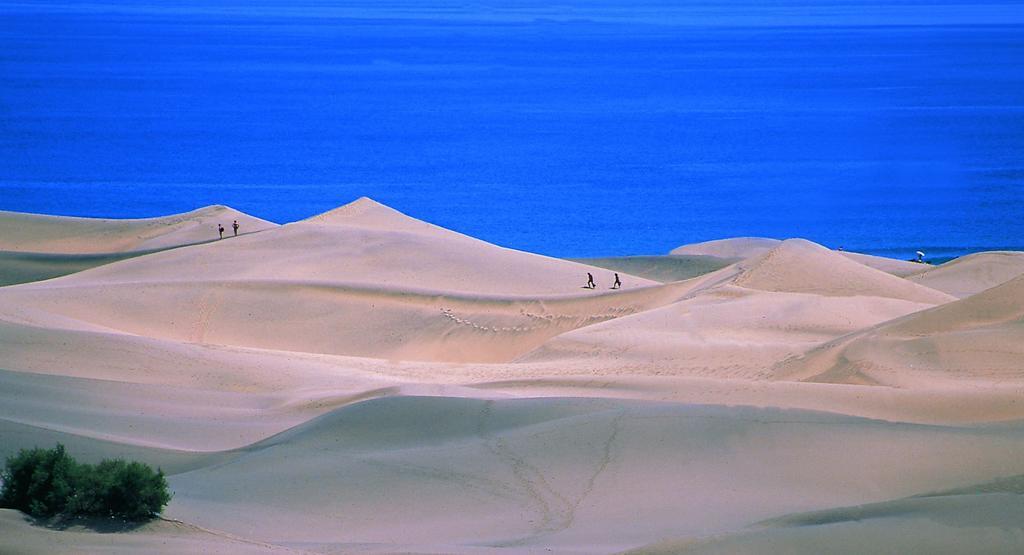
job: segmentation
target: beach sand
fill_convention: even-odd
[[[128,456],[164,468],[174,495],[161,520],[106,534],[84,525],[62,530],[42,526],[14,511],[0,510],[1,553],[960,553],[1016,553],[1024,544],[1024,253],[979,253],[937,267],[832,250],[801,239],[731,239],[682,247],[665,256],[568,261],[507,249],[419,221],[365,198],[313,218],[280,226],[218,206],[151,220],[121,221],[0,213],[0,271],[20,282],[0,289],[0,456],[59,442],[82,461]],[[216,223],[242,222],[242,236],[216,240]],[[44,257],[56,257],[64,275],[32,269]],[[612,290],[613,271],[624,286]],[[589,272],[598,287],[584,288]]]

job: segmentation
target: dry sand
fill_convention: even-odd
[[[677,249],[671,257],[573,262],[505,249],[407,217],[367,198],[322,215],[279,227],[217,207],[173,217],[122,222],[3,213],[3,251],[69,255],[129,252],[133,257],[47,280],[0,288],[0,455],[61,442],[84,461],[124,455],[164,467],[175,495],[162,520],[128,531],[101,534],[84,525],[61,531],[38,525],[11,511],[0,511],[0,553],[212,552],[521,553],[860,553],[1018,552],[1024,548],[1024,349],[1024,270],[1019,253],[985,253],[936,267],[833,251],[803,240],[729,239]],[[251,235],[203,243],[210,224],[230,213]],[[609,290],[613,270],[622,277],[623,289]],[[583,289],[589,271],[599,288]]]
[[[238,221],[240,235],[273,228],[277,225],[242,213],[225,206],[209,206],[191,212],[156,218],[123,220],[53,216],[0,211],[0,286],[44,280],[118,261],[185,245],[219,240],[218,225],[224,226],[226,239],[234,236],[233,222]]]
[[[750,237],[733,238],[716,240],[680,246],[670,252],[670,255],[697,255],[731,259],[744,259],[762,255],[779,245],[781,241],[777,239]]]
[[[784,242],[778,239],[747,237],[717,240],[681,246],[670,251],[670,257],[696,257],[727,262],[732,262],[761,257]],[[862,264],[900,277],[906,277],[927,271],[930,266],[894,259],[840,250],[836,253]]]
[[[962,257],[910,277],[912,281],[950,294],[959,298],[967,297],[1006,282],[1024,273],[1024,253],[1019,252],[994,251],[977,253]]]
[[[739,259],[724,258],[702,255],[665,255],[661,256],[635,256],[575,259],[574,261],[611,270],[646,278],[665,283],[693,278],[728,266]]]
[[[146,251],[210,241],[218,238],[217,225],[224,225],[226,237],[233,234],[232,221],[239,221],[241,235],[276,227],[273,223],[240,212],[222,205],[201,208],[191,212],[147,219],[108,219],[56,216],[0,211],[0,250],[5,251],[62,254],[94,254],[136,251]]]

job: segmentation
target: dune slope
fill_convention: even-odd
[[[628,551],[628,555],[750,555],[780,552],[812,555],[826,552],[836,554],[889,553],[914,554],[1015,553],[1024,540],[1024,495],[1013,492],[918,497],[873,504],[792,515],[767,522],[745,531],[707,539],[668,540]]]
[[[594,266],[666,283],[694,278],[723,268],[738,260],[699,255],[670,255],[668,256],[633,256],[583,259],[574,259],[575,262]]]
[[[217,224],[224,225],[227,236],[232,234],[231,223],[237,219],[242,234],[276,227],[273,223],[248,215],[225,206],[215,205],[180,214],[146,219],[108,219],[55,216],[0,211],[0,251],[70,254],[92,254],[154,250],[218,239]]]
[[[521,360],[532,361],[617,359],[646,365],[652,371],[662,374],[754,379],[768,378],[775,363],[809,350],[828,340],[911,313],[929,308],[934,305],[882,297],[844,297],[782,292],[766,292],[724,285],[670,305],[572,331],[551,339]]]
[[[512,359],[559,333],[670,302],[689,287],[685,284],[666,285],[621,273],[623,289],[609,292],[610,271],[499,247],[421,222],[365,198],[346,206],[299,223],[233,239],[157,253],[101,267],[51,281],[4,289],[0,294],[0,319],[32,326],[139,335],[167,340],[394,359],[462,361],[498,361]],[[601,289],[583,289],[588,271],[602,284]]]
[[[226,236],[232,237],[231,223],[238,220],[242,234],[270,229],[277,225],[222,206],[210,206],[187,213],[149,219],[121,220],[51,216],[0,211],[0,286],[50,279],[95,267],[172,248],[217,240],[218,236],[217,225],[224,225]]]
[[[866,266],[805,240],[786,240],[767,253],[705,276],[681,302],[571,331],[554,338],[520,360],[524,361],[589,360],[619,360],[644,365],[646,373],[752,379],[771,378],[774,364],[812,349],[824,342],[952,300],[952,297]]]
[[[67,529],[51,529],[36,525],[21,513],[7,509],[0,509],[0,552],[13,555],[46,555],[57,553],[96,554],[124,554],[128,555],[140,553],[176,555],[183,553],[226,554],[295,554],[299,551],[252,541],[222,533],[203,529],[179,521],[160,520],[146,524],[140,527],[123,529],[101,524],[90,526],[77,525]]]
[[[993,551],[1020,546],[1018,477],[1024,474],[1024,405],[1020,402],[1024,276],[963,299],[900,277],[911,269],[901,263],[841,253],[804,241],[719,244],[718,252],[766,249],[737,261],[711,255],[601,260],[609,269],[502,248],[412,218],[366,198],[309,219],[238,237],[140,255],[59,278],[0,288],[0,456],[61,441],[82,461],[121,455],[163,467],[175,494],[165,514],[172,519],[113,534],[41,528],[10,512],[0,512],[0,552],[21,552],[611,553],[634,549],[662,552],[810,552],[812,545],[847,549],[858,535],[873,550],[972,545]],[[142,237],[140,229],[112,232],[108,248],[132,248],[206,229],[190,220],[178,222],[182,231]],[[619,271],[624,288],[609,290],[613,271]],[[582,288],[590,272],[599,287]]]
[[[915,302],[937,304],[952,301],[954,297],[866,266],[814,243],[800,239],[789,239],[760,257],[749,261],[745,272],[733,281],[734,285],[766,291],[806,293],[830,296],[868,296],[894,298]]]
[[[973,254],[955,259],[938,267],[930,268],[925,272],[909,277],[911,281],[948,293],[960,299],[1004,283],[1024,273],[1024,252],[1002,251],[992,251]]]
[[[889,423],[799,411],[691,406],[616,400],[554,399],[492,401],[444,398],[398,397],[368,401],[338,410],[241,451],[231,462],[172,476],[176,495],[168,514],[213,528],[271,543],[337,549],[359,545],[418,545],[423,550],[458,552],[469,546],[503,546],[514,552],[541,548],[606,553],[642,545],[667,535],[714,533],[785,513],[880,501],[927,491],[953,483],[970,484],[1010,474],[1023,465],[1012,458],[1024,454],[1024,438],[1018,426],[998,432]],[[876,464],[860,464],[867,453]]]
[[[1024,275],[1003,284],[969,297],[882,324],[823,345],[805,355],[780,364],[776,374],[790,378],[833,382],[886,384],[907,387],[926,387],[972,380],[982,383],[1009,383],[1024,380],[1021,362],[1024,358]]]
[[[927,271],[931,266],[910,261],[871,255],[847,251],[836,251],[840,254],[852,260],[860,263],[866,266],[900,277],[907,277]]]
[[[670,255],[698,255],[732,259],[744,259],[763,255],[779,245],[781,241],[776,239],[753,237],[732,238],[708,241],[680,246],[670,251]]]
[[[749,237],[742,237],[710,241],[681,246],[671,251],[671,255],[703,256],[734,261],[753,258],[762,256],[780,245],[783,241],[776,239]],[[926,271],[929,266],[901,260],[847,251],[835,251],[839,254],[863,265],[900,277],[905,277]]]

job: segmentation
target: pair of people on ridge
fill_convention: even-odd
[[[238,236],[239,225],[237,221],[238,220],[234,220],[232,225],[234,236]],[[223,239],[225,229],[222,224],[218,224],[218,230],[220,239]]]
[[[587,274],[588,278],[587,284],[584,288],[593,289],[597,287],[592,274],[588,272]],[[619,289],[621,286],[621,282],[618,274],[614,272],[614,281],[611,289]]]

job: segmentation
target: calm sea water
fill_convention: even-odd
[[[109,217],[150,217],[219,202],[278,222],[295,221],[367,194],[412,215],[503,245],[559,256],[662,253],[684,243],[736,235],[801,236],[832,246],[904,257],[919,248],[940,256],[987,248],[1024,247],[1024,9],[1017,3],[871,0],[757,2],[634,0],[489,1],[393,0],[10,2],[0,1],[0,209]]]

